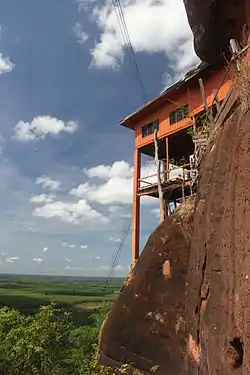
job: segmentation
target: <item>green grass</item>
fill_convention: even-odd
[[[0,275],[0,306],[7,306],[17,309],[25,314],[33,314],[37,312],[41,305],[46,305],[52,301],[56,302],[58,307],[62,307],[72,312],[75,323],[79,325],[88,324],[92,313],[98,309],[104,303],[112,303],[115,299],[123,283],[123,279],[115,279],[104,288],[105,279],[91,278],[72,278],[68,277],[38,276]]]

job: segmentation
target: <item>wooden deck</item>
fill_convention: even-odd
[[[180,190],[181,191],[183,184],[183,180],[181,179],[176,179],[174,180],[170,180],[162,183],[162,189],[164,193],[167,192],[171,193],[171,192],[176,190],[176,191]],[[155,184],[150,184],[149,186],[141,187],[138,191],[138,196],[149,196],[153,197],[158,198],[158,187],[157,183],[153,183]],[[192,180],[190,179],[184,181],[184,187],[186,188],[191,186]]]

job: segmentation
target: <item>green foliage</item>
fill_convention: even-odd
[[[192,126],[190,127],[186,130],[186,132],[187,134],[192,137],[195,135],[194,127]]]
[[[85,306],[78,305],[61,305],[60,309],[58,301],[50,303],[41,299],[42,291],[52,289],[52,280],[43,278],[25,279],[18,278],[10,280],[4,277],[0,281],[0,290],[4,283],[7,292],[20,294],[17,300],[8,300],[11,307],[13,301],[17,303],[17,307],[22,307],[21,312],[7,307],[0,308],[0,375],[114,375],[129,374],[139,375],[140,371],[132,370],[132,365],[124,365],[117,369],[108,368],[99,364],[97,358],[97,347],[100,328],[112,305],[108,298],[106,303],[99,302],[98,306],[91,305],[92,309],[85,310]],[[104,293],[102,301],[112,291],[120,289],[120,281],[112,285],[103,293],[103,285],[80,282],[72,280],[67,284],[63,278],[60,282],[54,284],[54,291],[59,290],[63,293],[64,285],[67,293],[71,290],[83,292],[92,290],[95,294]],[[38,309],[29,303],[36,300],[27,299],[26,293],[38,293],[38,289],[40,294],[35,304],[47,303]],[[84,325],[80,325],[80,316],[88,313],[88,318]],[[0,299],[8,297],[7,293]],[[151,374],[156,374],[153,368]],[[76,311],[79,315],[76,320]]]
[[[0,375],[66,375],[70,374],[77,375],[97,375],[126,374],[131,367],[127,364],[116,370],[105,367],[98,363],[96,353],[100,326],[104,316],[107,312],[108,306],[103,307],[98,313],[94,314],[92,318],[94,322],[92,326],[79,327],[77,328],[73,325],[69,314],[63,310],[55,308],[55,304],[51,304],[46,306],[41,307],[38,313],[34,316],[23,316],[15,310],[7,308],[0,309]],[[137,371],[133,374],[139,374]]]
[[[2,309],[0,315],[0,374],[8,375],[21,374],[39,375],[56,374],[67,374],[71,372],[68,366],[68,354],[70,350],[69,332],[72,326],[68,313],[54,308],[54,304],[45,307],[41,307],[40,311],[33,317],[25,317],[13,310],[7,309]]]

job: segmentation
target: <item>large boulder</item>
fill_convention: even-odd
[[[182,375],[187,373],[185,367],[187,340],[185,325],[185,286],[188,267],[190,243],[192,232],[193,202],[189,201],[174,214],[170,217],[152,233],[136,265],[127,279],[121,292],[101,330],[100,337],[100,359],[103,364],[114,366],[118,366],[123,363],[134,363],[135,367],[148,373],[155,364],[159,366],[158,374]]]
[[[250,0],[184,0],[190,26],[193,32],[195,49],[198,56],[204,61],[208,63],[212,62],[223,56],[228,50],[229,42],[230,38],[242,39],[242,32],[244,23],[249,25],[249,6]]]

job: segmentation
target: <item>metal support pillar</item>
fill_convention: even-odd
[[[134,265],[139,257],[140,235],[140,198],[137,193],[138,193],[139,183],[141,168],[141,157],[140,150],[136,149],[134,153],[134,173],[133,194],[133,198],[132,221],[132,268]]]

